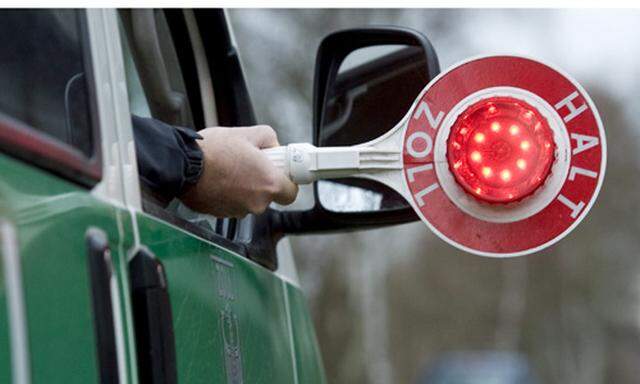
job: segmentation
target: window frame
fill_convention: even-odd
[[[82,186],[90,188],[96,185],[102,178],[102,157],[101,138],[96,95],[96,90],[87,23],[87,10],[75,10],[78,20],[84,71],[87,86],[89,117],[92,133],[92,156],[87,156],[78,149],[23,122],[0,111],[0,148],[1,152],[37,166]]]

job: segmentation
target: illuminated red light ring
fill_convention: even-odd
[[[491,203],[509,203],[518,201],[530,195],[544,183],[550,172],[554,159],[555,144],[553,138],[553,133],[546,119],[533,107],[524,101],[506,96],[493,96],[476,102],[468,107],[458,116],[451,129],[447,143],[447,158],[450,170],[458,184],[469,194],[481,201]]]
[[[487,88],[469,94],[457,103],[444,118],[441,127],[437,132],[434,143],[434,167],[443,190],[455,205],[468,214],[482,220],[502,223],[519,221],[531,216],[542,210],[554,199],[566,178],[570,163],[570,158],[566,155],[570,147],[569,138],[562,120],[548,102],[536,95],[521,88],[500,86]],[[519,200],[507,203],[500,203],[482,200],[465,190],[456,179],[450,167],[447,157],[447,143],[452,129],[457,119],[472,106],[479,102],[503,97],[513,99],[523,105],[532,106],[546,121],[553,132],[553,142],[555,146],[554,159],[547,177],[539,187],[533,193]]]

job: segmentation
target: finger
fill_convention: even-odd
[[[273,197],[273,201],[281,205],[288,205],[294,202],[297,196],[298,192],[298,185],[294,183],[282,172],[278,172],[279,188],[278,192],[275,193]]]
[[[277,135],[274,129],[269,126],[265,125],[259,125],[257,126],[249,127],[247,130],[247,136],[248,140],[256,146],[261,149],[267,148],[276,147],[280,145],[277,139]]]

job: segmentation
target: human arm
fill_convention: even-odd
[[[282,204],[289,204],[294,201],[298,191],[297,186],[288,179],[282,171],[278,170],[260,150],[279,145],[274,130],[267,126],[239,127],[230,128],[214,127],[205,129],[198,132],[166,124],[157,120],[132,116],[140,180],[146,188],[168,200],[177,197],[193,209],[220,217],[242,217],[249,213],[259,214],[264,211],[272,201]]]

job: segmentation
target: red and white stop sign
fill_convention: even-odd
[[[405,193],[423,221],[437,234],[450,243],[466,251],[487,256],[514,256],[533,253],[551,245],[569,233],[585,217],[595,200],[603,180],[606,161],[606,143],[601,121],[593,103],[583,88],[566,74],[546,64],[527,58],[512,56],[492,56],[472,59],[454,66],[434,79],[422,92],[413,106],[404,133],[402,155]]]

